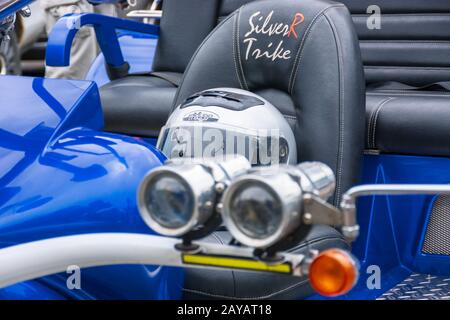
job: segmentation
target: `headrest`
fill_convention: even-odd
[[[176,100],[176,105],[193,93],[213,87],[236,87],[252,91],[267,88],[274,88],[291,94],[299,76],[299,65],[304,61],[311,64],[312,58],[325,69],[324,61],[336,60],[342,50],[353,50],[357,57],[354,62],[358,66],[359,52],[358,43],[349,12],[343,4],[324,0],[287,0],[281,1],[263,0],[248,3],[230,15],[206,38],[197,50],[188,66],[184,80]],[[353,48],[343,48],[338,46],[347,46],[347,41]],[[336,63],[332,69],[338,68]],[[338,39],[342,35],[343,39]]]
[[[250,3],[237,12],[234,27],[234,48],[237,61],[238,74],[243,88],[250,90],[261,87],[273,87],[289,92],[296,75],[296,68],[300,62],[302,50],[309,41],[314,41],[314,37],[309,37],[317,22],[326,19],[323,13],[334,7],[343,5],[317,0],[319,1],[282,1],[275,7],[273,1],[266,1]]]
[[[293,127],[300,161],[321,161],[332,167],[337,177],[335,201],[339,201],[341,192],[356,182],[362,153],[364,132],[364,79],[359,44],[350,14],[343,4],[322,0],[263,0],[248,3],[223,20],[206,38],[197,50],[187,68],[175,99],[174,108],[193,93],[216,87],[240,88],[259,94],[278,108]]]

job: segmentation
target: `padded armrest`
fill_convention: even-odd
[[[85,13],[83,14],[73,14],[67,15],[58,20],[58,21],[50,33],[47,46],[46,61],[46,65],[58,67],[67,66],[70,64],[70,52],[73,40],[79,29],[84,26],[90,26],[94,28],[99,46],[105,58],[107,65],[112,73],[117,72],[119,78],[121,73],[128,72],[129,65],[124,59],[118,40],[116,30],[126,30],[145,34],[158,35],[160,27],[157,25],[146,24],[126,19],[116,18],[97,14]],[[114,74],[109,75],[115,78]]]

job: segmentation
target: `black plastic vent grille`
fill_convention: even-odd
[[[428,224],[422,251],[424,253],[442,255],[450,255],[450,195],[442,195],[437,198],[433,204],[432,210]]]

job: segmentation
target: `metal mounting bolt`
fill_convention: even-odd
[[[305,213],[303,216],[303,222],[306,224],[311,224],[312,222],[312,214],[310,213]]]
[[[27,7],[22,8],[19,12],[22,16],[26,18],[31,16],[31,10],[29,6],[25,6]]]
[[[215,186],[215,190],[216,192],[221,194],[222,193],[224,192],[225,188],[225,184],[221,182],[217,183]]]
[[[206,203],[205,201],[204,207],[207,209],[209,209],[213,207],[213,203],[211,201],[207,201]]]

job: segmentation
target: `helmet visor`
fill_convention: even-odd
[[[197,125],[170,127],[163,127],[156,146],[169,158],[178,158],[182,157],[193,158],[209,158],[209,157],[225,159],[226,155],[241,155],[246,157],[253,166],[270,165],[282,163],[287,163],[289,156],[289,149],[287,141],[284,137],[280,136],[280,131],[276,129],[270,130],[251,130],[215,124],[214,126],[203,125]]]

